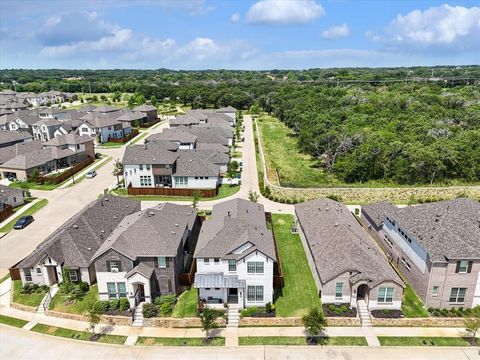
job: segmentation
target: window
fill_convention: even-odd
[[[78,281],[78,275],[76,270],[69,270],[69,276],[71,281],[76,282]]]
[[[449,301],[452,303],[463,303],[465,302],[466,288],[453,288],[452,287]]]
[[[125,299],[127,296],[126,286],[124,282],[118,282],[117,285],[118,294],[120,298],[124,297]]]
[[[214,263],[218,264],[219,262],[219,258],[214,258]]]
[[[392,303],[393,301],[393,296],[394,288],[392,287],[380,287],[378,291],[378,297],[377,302],[380,303]]]
[[[179,185],[188,185],[188,177],[184,176],[178,176],[180,177],[176,177],[176,184]]]
[[[150,170],[151,168],[152,167],[148,164],[145,165],[146,169],[146,170]]]
[[[256,273],[259,274],[263,274],[264,272],[264,266],[263,262],[247,262],[247,273],[252,274]]]
[[[166,258],[164,257],[158,257],[158,267],[161,268],[166,268]]]
[[[111,282],[107,282],[107,286],[108,294],[109,299],[115,299],[116,297],[116,290],[115,283]]]
[[[29,268],[25,268],[24,270],[25,280],[27,282],[31,282],[32,280],[31,272]]]
[[[432,291],[432,296],[437,296],[439,287],[437,286],[433,286]]]
[[[410,271],[411,270],[411,266],[407,261],[405,264],[406,268]]]
[[[339,282],[337,282],[336,285],[335,295],[335,299],[342,299],[343,297],[343,283]]]
[[[217,291],[219,291],[221,289],[219,288],[213,288]]]
[[[36,273],[39,274],[43,273],[42,272],[41,268],[39,267],[36,268]]]
[[[141,164],[139,164],[139,170],[142,171],[143,171],[143,165]]]
[[[204,264],[208,265],[209,263],[209,259],[208,258],[204,258]]]
[[[250,302],[262,302],[263,300],[263,286],[247,286],[247,300]]]
[[[455,273],[470,273],[471,271],[472,266],[473,262],[471,261],[464,260],[460,261],[457,261]]]
[[[110,272],[119,272],[120,270],[120,262],[116,260],[110,260]]]
[[[141,175],[140,178],[140,185],[143,186],[152,186],[152,183],[151,176]]]
[[[236,260],[228,260],[228,268],[230,272],[234,272],[237,271],[236,264]]]

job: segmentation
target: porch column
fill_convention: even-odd
[[[242,288],[238,288],[238,305],[240,309],[243,309],[244,307],[244,301],[245,303],[244,296],[244,289]]]

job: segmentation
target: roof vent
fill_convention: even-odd
[[[174,232],[172,229],[171,234],[175,234],[175,230]]]
[[[73,227],[73,228],[78,229],[78,225],[74,224]]]
[[[87,250],[92,251],[92,248],[90,247],[88,247]]]
[[[117,219],[117,216],[113,216],[113,219]]]
[[[104,233],[106,232],[103,230],[101,230],[102,235]]]
[[[346,223],[348,224],[346,225],[350,227],[352,225],[350,223]]]
[[[174,224],[175,227],[179,227],[179,224],[177,223]]]
[[[328,206],[324,209],[327,211],[330,209]]]
[[[155,213],[151,211],[148,212],[148,217],[151,217],[155,215]]]
[[[336,227],[339,225],[336,221],[334,225]]]

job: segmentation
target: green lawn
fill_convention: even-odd
[[[268,336],[264,337],[256,336],[254,337],[239,337],[239,345],[307,345],[306,339],[305,337],[295,336]],[[318,345],[335,346],[367,346],[367,340],[363,337],[326,337],[324,338],[319,338]]]
[[[181,294],[175,307],[173,313],[173,317],[183,318],[186,317],[195,317],[196,315],[198,300],[198,290],[192,287],[190,290],[186,290]]]
[[[114,190],[114,193],[121,196],[127,196],[130,198],[140,201],[181,201],[192,202],[194,197],[184,196],[169,196],[157,195],[159,196],[152,195],[128,196],[128,190],[123,188]],[[227,185],[223,185],[219,187],[218,194],[213,197],[200,197],[200,201],[205,201],[221,199],[230,196],[234,194],[240,190],[240,186],[236,185],[232,186]]]
[[[412,318],[421,317],[428,317],[429,315],[427,311],[423,306],[422,301],[418,297],[410,285],[407,284],[404,293],[402,305],[402,311],[406,317]]]
[[[65,303],[68,297],[69,296],[58,293],[55,295],[50,303],[49,308],[51,310],[69,313],[79,314],[83,314],[85,310],[85,306],[90,299],[98,300],[98,287],[95,283],[95,285],[90,286],[90,289],[82,299],[75,299],[73,303],[69,304]]]
[[[0,315],[0,323],[16,327],[21,328],[26,324],[28,323],[28,321],[21,319],[11,317],[3,315]]]
[[[46,292],[42,290],[37,290],[40,291],[30,294],[21,294],[22,288],[22,284],[21,280],[14,280],[13,283],[13,302],[24,305],[34,307],[38,307],[40,304]]]
[[[32,215],[38,211],[46,205],[49,201],[45,199],[41,199],[21,214],[17,216],[0,229],[0,232],[6,233],[12,230],[16,222],[20,217],[28,215]],[[18,230],[21,231],[23,230]]]
[[[208,343],[204,343],[204,338],[179,338],[157,337],[147,337],[139,336],[136,345],[151,345],[174,346],[225,346],[225,337],[217,337],[211,338]]]
[[[48,183],[42,184],[37,184],[36,182],[24,181],[14,181],[9,184],[9,187],[21,189],[25,189],[44,190],[52,190],[58,187],[61,184],[46,184]]]
[[[129,145],[133,145],[135,144],[146,137],[148,134],[149,133],[145,131],[145,132],[139,134]]]
[[[0,283],[2,283],[8,279],[9,277],[10,279],[10,273],[8,273],[0,279]]]
[[[92,334],[91,332],[73,330],[59,327],[51,326],[39,323],[34,326],[31,331],[61,337],[74,339],[79,340],[90,341]],[[124,344],[127,337],[125,336],[101,334],[97,340],[97,341],[101,343],[120,344]]]
[[[471,346],[467,339],[455,337],[378,337],[379,341],[382,346]]]
[[[301,316],[307,313],[310,308],[321,308],[321,304],[310,268],[299,235],[291,233],[291,228],[294,218],[292,215],[284,214],[273,214],[272,218],[279,255],[282,267],[285,285],[282,290],[277,290],[275,296],[276,316],[283,317]]]

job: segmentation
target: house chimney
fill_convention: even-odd
[[[146,139],[144,141],[144,149],[147,150],[147,143],[150,141]]]

